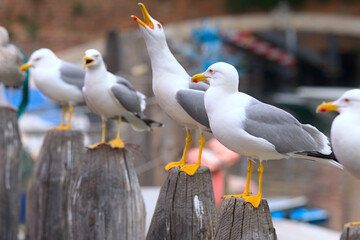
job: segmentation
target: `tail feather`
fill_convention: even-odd
[[[291,157],[315,161],[321,163],[336,167],[342,170],[344,169],[343,165],[340,163],[338,161],[333,153],[327,155],[316,152],[304,152],[302,153],[295,153],[290,155]]]
[[[123,119],[126,119],[126,122],[130,123],[130,124],[134,130],[139,131],[150,131],[151,129],[151,127],[161,127],[163,124],[150,119],[141,118],[139,115],[137,115],[129,113],[123,116]]]

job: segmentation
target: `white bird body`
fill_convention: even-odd
[[[83,89],[83,93],[87,104],[90,109],[95,113],[103,117],[107,118],[120,115],[126,115],[127,111],[110,93],[110,89],[116,82],[117,77],[111,73],[106,71],[105,67],[98,69],[88,69],[86,75],[86,79],[85,84]],[[98,94],[103,93],[105,94]]]
[[[79,88],[73,85],[67,83],[61,80],[60,75],[59,69],[61,64],[61,60],[57,58],[58,62],[54,59],[53,63],[51,65],[44,67],[35,67],[30,69],[31,79],[39,90],[48,97],[55,101],[62,103],[72,103],[72,104],[76,103],[83,102],[83,97],[81,92]]]
[[[317,107],[317,112],[338,111],[340,114],[336,116],[332,123],[331,130],[331,137],[332,147],[335,155],[341,164],[343,164],[346,170],[356,177],[360,178],[360,111],[360,89],[354,89],[346,92],[336,101],[322,104]]]
[[[274,145],[264,139],[253,136],[243,130],[242,123],[245,117],[245,108],[252,98],[252,97],[246,94],[238,92],[236,93],[225,93],[219,88],[210,87],[205,94],[205,108],[206,108],[211,128],[214,135],[222,144],[231,150],[254,159],[269,160],[285,158],[286,156],[277,152]],[[219,107],[220,106],[233,106],[235,102],[237,106],[233,108]],[[234,128],[235,125],[239,128]]]
[[[9,44],[9,37],[8,33],[6,29],[0,26],[0,60],[1,64],[0,73],[0,80],[5,86],[10,87],[20,87],[25,79],[25,73],[21,72],[19,68],[23,63],[24,59],[22,55],[15,45]]]

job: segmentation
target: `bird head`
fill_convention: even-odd
[[[360,113],[360,90],[358,89],[354,89],[346,92],[338,99],[336,101],[323,103],[318,106],[316,110],[317,113],[322,112],[336,111],[341,113],[344,112],[349,111],[353,112],[355,111]]]
[[[144,20],[144,21],[140,20],[139,18],[134,15],[131,15],[135,22],[137,22],[145,40],[147,44],[150,43],[157,44],[155,45],[160,45],[162,41],[166,43],[166,40],[164,30],[161,24],[150,16],[144,4],[140,3],[138,3],[141,9]]]
[[[55,54],[49,49],[45,48],[41,48],[32,53],[30,57],[28,62],[24,64],[20,67],[20,71],[24,71],[30,68],[47,68],[52,67],[57,64],[59,60]]]
[[[97,50],[94,49],[90,49],[85,52],[85,56],[83,58],[84,62],[83,69],[87,68],[94,69],[101,65],[103,62],[103,61],[101,53]]]
[[[6,46],[9,42],[9,36],[8,32],[4,27],[0,26],[0,45],[2,46]]]
[[[210,86],[216,87],[220,87],[231,91],[238,91],[238,86],[239,78],[237,70],[231,65],[227,63],[222,62],[218,62],[216,63],[211,65],[205,72],[192,76],[191,81],[194,82],[198,82],[207,80],[209,82]]]

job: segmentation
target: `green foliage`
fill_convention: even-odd
[[[79,16],[83,14],[85,9],[85,7],[83,3],[81,2],[75,2],[74,4],[73,2],[72,11],[72,15],[75,16]]]

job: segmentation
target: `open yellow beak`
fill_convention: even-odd
[[[191,79],[191,81],[196,83],[198,82],[208,80],[206,79],[210,77],[203,75],[205,73],[201,73],[199,74],[193,75]]]
[[[140,3],[137,4],[141,7],[142,15],[143,13],[144,22],[139,19],[139,18],[134,15],[131,15],[132,18],[139,24],[145,28],[147,26],[152,29],[154,29],[154,25],[152,21],[151,20],[150,16],[144,4]]]
[[[19,70],[23,72],[24,71],[25,71],[30,68],[34,66],[33,65],[26,63],[22,65],[19,69]]]
[[[318,106],[316,110],[317,113],[321,112],[324,113],[322,112],[337,111],[338,109],[338,108],[335,104],[334,106],[334,102],[326,102],[328,103],[323,103]]]
[[[91,58],[87,56],[85,56],[83,57],[84,63],[82,70],[83,68],[83,70],[88,67],[95,62],[94,61],[92,58]]]

